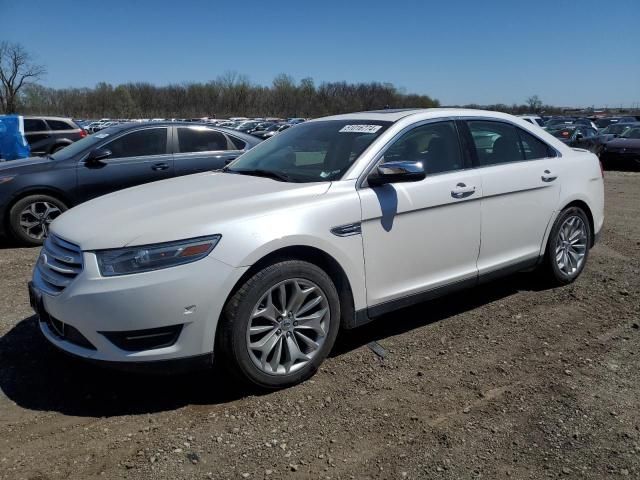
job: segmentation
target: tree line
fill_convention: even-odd
[[[318,85],[310,78],[305,78],[298,82],[288,75],[278,75],[269,86],[253,85],[246,76],[229,73],[207,83],[190,83],[159,86],[142,82],[121,84],[116,86],[106,83],[99,83],[93,88],[65,88],[55,89],[36,84],[26,85],[18,100],[19,112],[27,114],[45,114],[66,116],[78,118],[183,118],[244,116],[259,117],[316,117],[333,114],[376,109],[413,107],[426,108],[439,106],[439,101],[426,95],[408,94],[389,83],[370,82],[366,83],[324,82]]]

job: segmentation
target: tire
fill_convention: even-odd
[[[216,352],[229,371],[246,384],[262,389],[273,390],[297,384],[313,376],[332,348],[340,327],[340,303],[335,286],[327,274],[316,265],[304,261],[290,260],[280,262],[266,267],[247,280],[226,303],[218,330]],[[279,298],[284,285],[285,299],[285,308]],[[306,356],[307,360],[293,358],[298,352]],[[303,337],[315,343],[319,347],[314,349]],[[294,297],[297,284],[302,297]],[[250,348],[262,344],[267,345],[261,350]],[[266,312],[259,315],[254,316],[254,312]],[[292,316],[287,316],[288,305]],[[250,327],[254,329],[254,334],[249,332]],[[307,307],[315,302],[313,308]],[[307,320],[313,317],[315,321]]]
[[[10,232],[15,239],[23,245],[34,246],[42,245],[48,233],[49,224],[58,216],[69,208],[60,200],[52,196],[40,194],[34,195],[30,195],[19,200],[11,207],[9,214],[9,226]],[[27,228],[27,224],[32,226]]]
[[[585,212],[580,207],[569,207],[561,212],[556,219],[550,233],[542,266],[542,271],[548,282],[553,286],[565,285],[574,282],[582,272],[587,262],[592,241],[592,233],[589,221]]]

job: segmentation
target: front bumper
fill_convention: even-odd
[[[35,268],[32,283],[40,304],[41,313],[40,329],[47,340],[60,349],[73,355],[100,362],[131,363],[183,359],[212,354],[218,319],[230,291],[248,267],[234,268],[210,256],[193,263],[144,273],[103,278],[99,273],[96,257],[93,253],[83,252],[84,269],[59,295],[42,293],[38,286],[43,284],[39,272]],[[139,350],[128,350],[121,348],[108,338],[110,332],[124,332],[166,328],[180,324],[179,335],[169,346]],[[78,332],[88,343],[79,341]],[[59,334],[63,332],[73,332],[72,336]]]

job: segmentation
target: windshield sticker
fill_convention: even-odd
[[[98,138],[102,139],[107,137],[110,135],[106,133],[98,133],[100,134],[95,134],[95,137]]]
[[[339,130],[340,133],[375,133],[383,127],[379,125],[346,125]]]

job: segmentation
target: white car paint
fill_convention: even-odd
[[[384,120],[395,122],[360,155],[341,179],[333,182],[287,183],[265,178],[213,172],[161,181],[116,192],[75,207],[58,218],[51,226],[51,234],[74,244],[83,252],[84,270],[58,295],[43,294],[43,306],[53,317],[79,330],[97,349],[89,350],[56,336],[45,323],[39,323],[46,338],[61,349],[83,357],[118,362],[177,359],[212,353],[219,316],[235,285],[253,264],[278,249],[294,246],[313,247],[331,256],[341,267],[348,280],[355,310],[371,314],[384,310],[385,303],[450,285],[476,280],[480,274],[522,265],[524,261],[535,261],[543,254],[550,226],[558,213],[570,202],[584,201],[593,216],[594,233],[601,231],[604,215],[603,181],[597,157],[588,152],[574,150],[527,121],[502,113],[452,109],[430,109],[394,112],[365,112],[314,120]],[[538,137],[559,152],[557,157],[461,170],[428,176],[420,182],[395,184],[381,190],[361,185],[372,165],[403,131],[425,121],[468,117],[490,118],[512,123]],[[149,272],[112,277],[101,277],[94,251],[158,243],[218,234],[223,237],[207,258],[188,264]],[[182,323],[186,326],[174,346],[136,352],[121,351],[98,332],[145,329]],[[337,236],[330,231],[336,226],[362,222],[362,235]],[[461,184],[473,189],[472,195],[458,200],[450,194]],[[547,170],[558,179],[549,183],[541,180]],[[36,266],[33,281],[36,287],[43,282]]]

